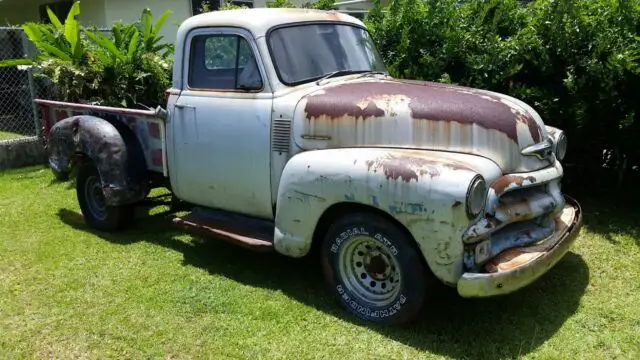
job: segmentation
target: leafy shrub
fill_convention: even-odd
[[[531,104],[541,115],[547,124],[565,129],[572,144],[565,163],[569,178],[597,180],[600,187],[609,186],[611,179],[616,179],[619,186],[640,164],[640,149],[635,143],[640,135],[640,0],[547,0],[529,1],[507,0],[391,0],[385,9],[377,1],[367,17],[366,22],[391,73],[395,76],[456,83],[499,91],[518,97]]]
[[[0,66],[12,66],[22,64],[30,64],[36,66],[38,75],[47,79],[54,86],[57,99],[65,101],[92,103],[100,105],[132,107],[138,104],[156,106],[163,103],[165,90],[170,86],[173,45],[163,44],[159,31],[171,12],[167,11],[154,23],[152,14],[149,9],[144,9],[139,22],[132,24],[114,24],[109,35],[82,27],[76,19],[80,12],[80,4],[75,2],[63,24],[50,9],[47,9],[51,24],[25,23],[22,28],[38,50],[36,58],[1,61]]]

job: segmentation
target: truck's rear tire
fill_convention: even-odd
[[[134,207],[130,204],[118,206],[110,206],[106,205],[101,183],[100,175],[97,169],[91,161],[86,161],[79,164],[78,172],[76,180],[76,191],[79,204],[87,225],[93,228],[104,231],[116,231],[124,228],[132,222],[134,215]]]
[[[419,251],[410,237],[400,228],[383,217],[369,213],[353,213],[340,218],[329,227],[322,245],[322,266],[326,280],[342,305],[350,312],[362,320],[389,325],[403,324],[413,320],[422,308],[430,280]]]

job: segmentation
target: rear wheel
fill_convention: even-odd
[[[132,205],[110,206],[106,204],[102,188],[102,184],[98,170],[92,162],[84,162],[79,164],[76,186],[76,190],[77,196],[81,210],[87,224],[96,229],[106,231],[114,231],[124,228],[132,222],[134,213],[134,209]]]
[[[381,216],[367,213],[357,213],[345,216],[339,219],[330,226],[323,242],[322,251],[322,258],[324,275],[341,303],[348,311],[363,320],[385,324],[401,324],[410,321],[419,313],[426,295],[429,278],[419,251],[410,237],[400,228]]]

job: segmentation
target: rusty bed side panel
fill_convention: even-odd
[[[42,100],[38,99],[34,101],[41,107],[43,113],[45,142],[47,141],[50,129],[58,122],[69,117],[84,115],[94,116],[105,120],[113,124],[123,124],[133,131],[141,146],[148,170],[167,174],[166,163],[165,126],[162,111],[139,110],[98,106]]]

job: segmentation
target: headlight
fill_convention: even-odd
[[[563,131],[558,137],[556,141],[556,151],[555,153],[556,157],[559,161],[563,160],[566,154],[567,150],[567,138]]]
[[[475,218],[484,208],[486,200],[487,192],[487,188],[485,180],[482,176],[478,175],[472,181],[468,189],[466,199],[466,207],[467,213],[470,218]]]

